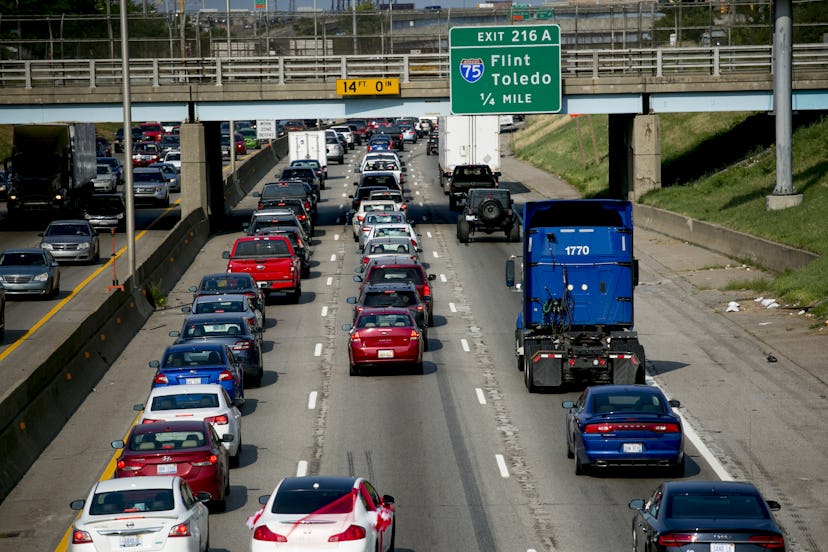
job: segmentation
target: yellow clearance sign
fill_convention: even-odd
[[[358,95],[400,95],[399,78],[384,78],[376,79],[366,78],[364,79],[337,79],[336,84],[336,88],[337,94],[345,96]]]

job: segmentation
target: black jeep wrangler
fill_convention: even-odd
[[[512,207],[513,203],[509,189],[480,189],[476,188],[468,191],[468,198],[464,209],[457,219],[457,238],[462,243],[468,243],[471,235],[477,232],[484,232],[488,234],[501,231],[505,233],[508,241],[516,242],[521,240],[520,221]]]
[[[447,188],[444,192],[449,195],[449,203],[450,209],[454,210],[459,206],[465,204],[469,190],[473,188],[497,188],[499,173],[493,173],[490,167],[484,164],[467,164],[455,166]]]

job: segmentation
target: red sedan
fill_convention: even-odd
[[[211,504],[217,512],[226,509],[226,496],[229,492],[229,462],[227,450],[222,444],[222,439],[230,441],[234,436],[228,434],[221,439],[208,422],[203,421],[173,421],[138,425],[132,428],[126,442],[118,440],[111,443],[112,447],[123,451],[117,461],[114,477],[154,476],[159,475],[179,475],[188,483],[194,493],[206,491],[212,496]]]
[[[346,325],[342,328],[350,332],[349,345],[350,376],[359,375],[363,367],[389,364],[398,365],[413,365],[422,373],[424,339],[414,318],[406,308],[385,308],[361,311],[357,317],[353,326]]]

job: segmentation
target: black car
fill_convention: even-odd
[[[124,130],[122,126],[121,128],[117,129],[114,136],[115,139],[114,144],[114,152],[124,152]],[[132,127],[131,135],[133,144],[143,139],[143,130],[139,127]]]
[[[312,218],[306,208],[305,203],[301,198],[279,198],[264,200],[260,202],[262,206],[261,210],[280,209],[289,209],[295,214],[297,219],[302,226],[304,232],[310,239],[314,234],[314,227]]]
[[[424,350],[428,351],[428,326],[426,316],[427,305],[422,301],[415,285],[410,282],[397,282],[391,283],[366,284],[359,297],[348,297],[346,301],[354,306],[354,322],[359,313],[372,308],[386,308],[395,307],[409,309],[416,322],[424,339]]]
[[[635,512],[632,524],[633,530],[633,551],[676,552],[695,550],[734,552],[764,551],[770,549],[781,552],[786,550],[784,535],[770,512],[781,509],[780,503],[773,501],[765,501],[755,486],[749,482],[695,481],[673,481],[663,483],[653,492],[649,499],[637,499],[630,501],[629,506]]]
[[[243,294],[253,299],[255,308],[265,317],[265,297],[263,292],[257,285],[252,276],[248,273],[241,273],[226,272],[222,273],[209,274],[203,276],[199,285],[188,288],[193,294],[194,299],[202,295],[237,294]]]
[[[380,127],[374,131],[374,137],[381,135],[387,135],[391,138],[394,150],[402,152],[404,149],[404,143],[402,129],[398,126],[387,126],[385,127]]]
[[[299,180],[308,183],[312,188],[317,198],[319,198],[321,186],[320,181],[314,169],[310,167],[287,167],[282,171],[281,180]]]
[[[266,183],[261,192],[253,192],[253,197],[259,197],[257,208],[259,210],[265,209],[268,201],[279,200],[285,198],[299,198],[303,200],[306,209],[311,216],[316,216],[316,205],[318,198],[312,191],[306,182],[298,180],[291,181],[282,181]]]
[[[101,228],[114,229],[117,231],[124,231],[126,226],[126,208],[124,199],[122,195],[118,193],[111,194],[98,194],[91,196],[83,209],[83,218],[87,220],[94,228]]]
[[[254,328],[254,324],[242,313],[209,313],[207,314],[192,314],[186,317],[180,332],[172,331],[169,335],[177,338],[175,344],[199,342],[217,342],[228,346],[244,371],[243,381],[251,387],[256,387],[260,386],[263,373],[263,360],[261,348],[261,332]]]

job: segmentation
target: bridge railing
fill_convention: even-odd
[[[284,84],[334,81],[346,78],[399,78],[403,83],[447,78],[450,71],[448,54],[391,54],[382,56],[281,56],[218,58],[130,59],[131,84],[157,87],[179,84],[209,84],[221,86],[229,82],[253,82],[265,84]],[[595,79],[636,75],[656,77],[686,74],[702,74],[716,77],[734,73],[772,73],[773,53],[771,45],[737,46],[629,49],[563,50],[561,56],[562,77],[583,77]],[[0,60],[0,87],[42,88],[47,87],[89,87],[121,85],[121,62],[117,59],[97,60],[26,61]],[[828,43],[793,45],[793,69],[813,72],[828,71]]]

